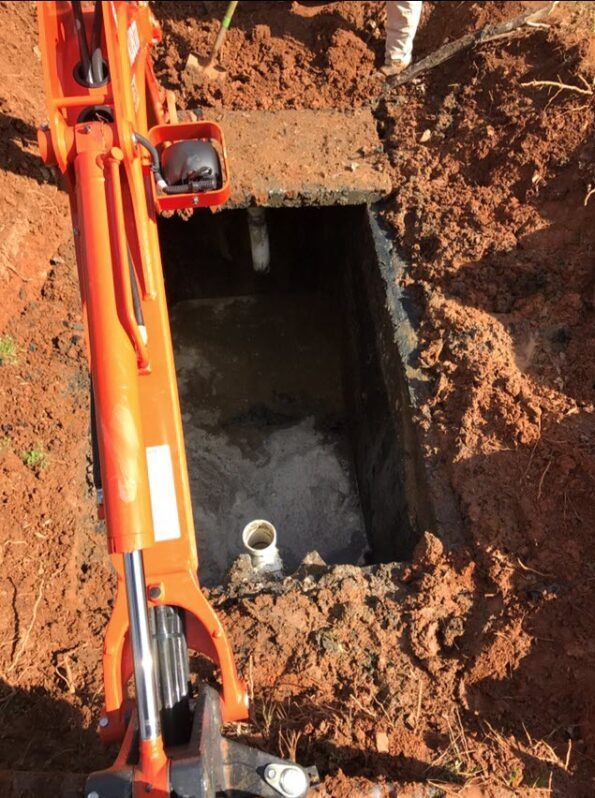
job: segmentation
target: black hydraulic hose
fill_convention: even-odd
[[[133,307],[135,319],[139,327],[143,327],[145,326],[138,283],[130,250],[128,247],[128,257]]]
[[[183,184],[171,186],[166,184],[166,185],[162,187],[164,193],[173,195],[176,194],[182,194],[187,193],[191,191],[191,187],[187,184]]]
[[[98,85],[103,84],[105,77],[104,63],[101,48],[92,52],[91,63],[91,67],[93,74],[93,85]]]
[[[161,177],[162,181],[160,161],[158,152],[156,148],[148,139],[138,132],[134,132],[134,139],[148,151],[152,159],[152,164],[151,169],[155,175]]]
[[[94,82],[88,45],[85,32],[84,20],[80,0],[72,0],[72,4],[78,41],[81,67],[81,78],[91,84]]]
[[[104,64],[101,48],[101,35],[103,20],[102,0],[96,0],[94,10],[91,43],[91,70],[94,84],[101,84],[106,77],[105,73]]]
[[[101,47],[101,34],[103,18],[102,4],[101,0],[96,0],[94,10],[91,40],[91,54]]]
[[[97,424],[93,387],[91,382],[90,401],[90,421],[92,452],[92,459],[93,479],[95,490],[99,493],[102,489],[102,481],[100,465],[99,445],[98,441]]]

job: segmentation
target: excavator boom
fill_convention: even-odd
[[[169,118],[165,97],[152,71],[150,51],[162,34],[147,2],[98,2],[38,2],[39,29],[48,118],[37,134],[43,161],[59,170],[69,194],[92,390],[92,429],[99,514],[105,519],[108,547],[118,579],[114,609],[106,631],[103,659],[105,702],[98,729],[105,743],[120,742],[121,752],[112,768],[88,777],[87,798],[120,798],[150,794],[160,798],[226,795],[299,797],[307,792],[308,776],[300,767],[220,737],[220,723],[245,719],[249,713],[246,687],[238,676],[226,632],[201,590],[197,575],[198,559],[156,218],[162,211],[222,205],[230,194],[224,135],[214,122],[177,123]],[[221,693],[205,686],[193,697],[189,686],[188,649],[208,657],[219,667]]]

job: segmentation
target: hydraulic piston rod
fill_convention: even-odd
[[[124,554],[124,566],[132,649],[134,657],[134,667],[139,729],[140,740],[154,740],[160,737],[159,707],[149,625],[142,551],[137,551]]]

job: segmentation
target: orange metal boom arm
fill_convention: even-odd
[[[197,576],[198,563],[174,364],[156,224],[156,199],[148,158],[133,137],[135,131],[148,138],[152,125],[160,132],[167,121],[163,97],[153,74],[148,51],[162,34],[146,2],[103,2],[102,52],[108,55],[109,79],[102,87],[85,87],[75,77],[80,56],[71,2],[38,2],[38,10],[48,121],[39,131],[40,150],[46,163],[59,167],[69,191],[94,398],[108,544],[118,576],[118,592],[106,635],[104,653],[105,710],[101,733],[106,741],[122,740],[126,731],[127,685],[133,670],[122,555],[142,550],[149,606],[172,605],[185,609],[189,647],[213,659],[221,669],[223,720],[239,720],[247,716],[247,693],[237,675],[230,646],[222,626],[201,591]],[[155,786],[165,762],[159,744],[143,754],[139,769]],[[139,323],[133,304],[132,281],[138,285],[143,325]],[[85,26],[90,36],[92,11],[83,7]]]

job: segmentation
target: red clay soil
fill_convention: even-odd
[[[432,380],[433,394],[419,412],[418,427],[429,463],[449,480],[460,504],[462,545],[445,550],[438,529],[426,532],[411,564],[317,570],[276,590],[249,591],[238,583],[212,597],[221,612],[254,696],[254,717],[232,732],[319,767],[324,779],[319,795],[487,795],[585,797],[595,795],[595,592],[593,393],[595,349],[593,256],[595,237],[593,103],[594,3],[562,4],[550,28],[529,31],[464,52],[418,80],[384,94],[375,71],[382,61],[384,3],[241,3],[222,55],[228,78],[219,84],[193,83],[183,71],[189,53],[206,56],[223,4],[170,2],[154,4],[165,34],[156,65],[162,82],[180,90],[182,106],[253,108],[373,106],[389,159],[393,193],[382,211],[409,266],[405,280],[424,312],[419,362]],[[0,502],[0,768],[85,771],[107,763],[93,729],[101,699],[100,650],[112,586],[88,481],[88,398],[72,247],[57,249],[68,233],[67,202],[35,155],[32,128],[43,112],[32,3],[1,3],[0,194],[1,259]],[[524,3],[426,2],[415,57],[424,56],[448,39],[523,11]],[[520,85],[554,79],[584,91]]]

